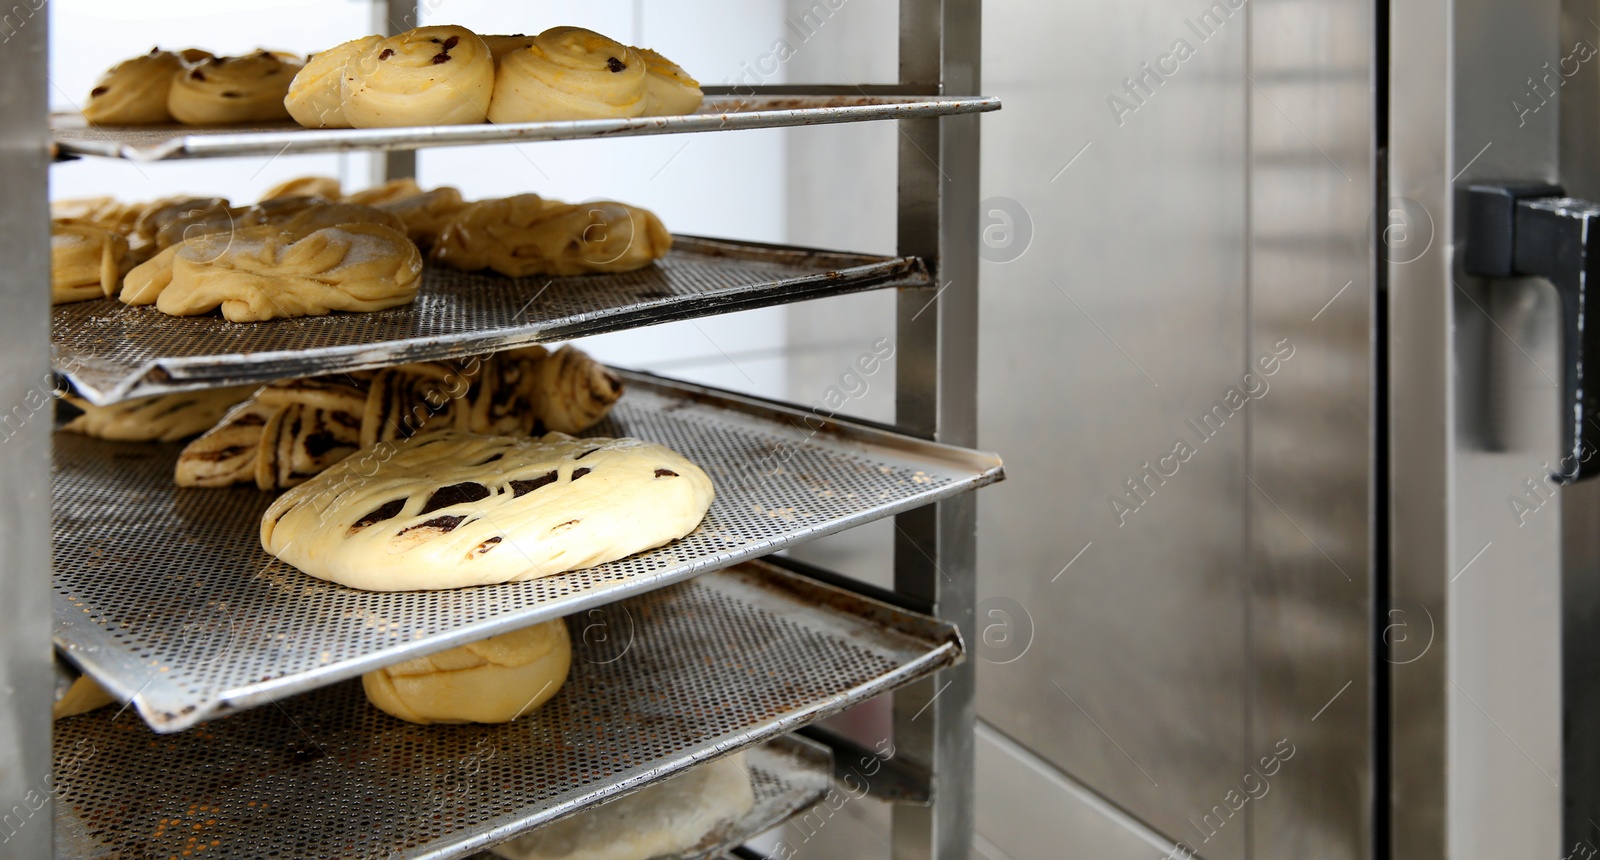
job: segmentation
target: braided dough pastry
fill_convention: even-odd
[[[362,683],[369,702],[391,716],[417,724],[506,723],[532,712],[559,692],[570,671],[572,649],[565,621],[558,619],[363,674]]]
[[[704,95],[697,81],[686,73],[680,66],[653,50],[640,48],[636,50],[646,63],[647,74],[645,79],[646,103],[644,115],[651,116],[690,114],[697,111],[703,101]]]
[[[261,201],[291,197],[316,197],[331,201],[339,201],[343,195],[339,179],[325,176],[303,176],[278,184],[261,196]]]
[[[426,434],[402,443],[374,475],[364,474],[355,455],[281,496],[263,515],[260,540],[267,551],[308,574],[355,588],[378,591],[443,589],[526,580],[594,566],[668,543],[689,533],[701,522],[713,498],[713,487],[706,473],[670,448],[634,439],[575,438],[554,432],[538,440],[446,432]]]
[[[294,76],[283,102],[290,116],[301,125],[310,128],[350,128],[351,124],[345,115],[343,89],[347,65],[351,59],[382,39],[375,35],[346,42],[320,53],[309,55],[303,68]]]
[[[124,204],[109,196],[86,198],[72,198],[51,201],[51,214],[53,219],[85,222],[126,237],[132,232],[134,225],[146,207],[140,204]]]
[[[129,304],[154,304],[164,313],[183,316],[205,313],[220,307],[225,318],[234,322],[260,321],[274,318],[323,315],[333,311],[374,311],[409,303],[415,298],[421,279],[422,260],[415,244],[391,227],[368,223],[343,223],[299,235],[272,224],[238,228],[228,232],[200,236],[170,248],[129,272],[121,298]]]
[[[290,119],[284,100],[292,80],[301,67],[300,61],[292,54],[261,50],[244,57],[215,57],[200,61],[186,72],[175,77],[168,95],[168,111],[181,123],[199,125],[262,122]]]
[[[122,273],[121,264],[128,250],[127,239],[92,223],[53,219],[51,239],[51,283],[52,305],[110,297],[118,291]]]
[[[226,198],[214,197],[207,198],[189,197],[185,198],[164,198],[145,205],[137,217],[129,235],[130,241],[141,246],[156,249],[164,248],[181,241],[187,224],[208,219],[218,213],[227,213],[230,209],[230,203]],[[169,229],[171,225],[182,221],[185,226]]]
[[[742,752],[694,767],[625,797],[542,826],[492,849],[493,853],[507,860],[652,860],[704,851],[721,841],[728,828],[754,808],[754,791]]]
[[[126,60],[108,70],[99,78],[82,110],[84,116],[91,124],[130,125],[168,123],[174,120],[168,108],[168,96],[175,77],[184,69],[184,59],[177,54],[155,48],[148,54]]]
[[[191,437],[209,430],[235,405],[247,398],[256,390],[256,386],[237,386],[210,390],[169,394],[134,399],[110,406],[96,406],[70,393],[62,398],[83,412],[60,429],[103,439],[119,441],[154,441],[171,442]]]
[[[528,47],[509,49],[498,58],[493,101],[488,108],[488,120],[495,123],[638,117],[646,111],[646,62],[637,51],[595,32],[577,27],[554,27],[536,36]]]
[[[542,198],[534,193],[472,203],[462,210],[441,233],[429,256],[433,260],[468,272],[488,268],[507,276],[556,275],[633,271],[645,267],[671,250],[671,236],[658,218],[648,210],[610,201],[570,204]]]
[[[538,345],[481,358],[423,363],[337,377],[283,381],[261,388],[251,400],[230,411],[214,428],[189,444],[179,457],[175,476],[178,486],[211,487],[253,482],[264,491],[294,486],[356,449],[448,429],[493,435],[542,435],[547,429],[579,433],[602,420],[622,394],[621,379],[581,351],[568,345],[552,355]],[[303,406],[297,422],[277,417],[292,406]],[[276,419],[274,442],[265,443],[267,425]]]
[[[494,91],[495,65],[487,47],[477,35],[460,26],[432,26],[419,28],[367,44],[348,59],[342,84],[343,115],[350,125],[359,128],[483,123]]]

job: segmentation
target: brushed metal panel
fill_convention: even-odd
[[[0,375],[0,509],[0,669],[0,856],[12,860],[42,860],[51,856],[55,787],[52,771],[49,703],[53,701],[54,673],[49,636],[49,433],[53,409],[48,337],[49,221],[47,212],[48,136],[45,128],[47,15],[39,3],[14,7],[0,22],[4,45],[0,52],[0,114],[8,118],[0,129],[0,177],[6,188],[7,219],[0,233],[0,291],[7,312],[0,316],[0,336],[7,372]]]
[[[1187,426],[1239,382],[1246,365],[1246,199],[1247,11],[1237,10],[1204,41],[1187,26],[1202,3],[1136,0],[1112,4],[1031,4],[1026,15],[993,15],[985,30],[986,88],[1004,95],[1006,109],[984,117],[983,225],[998,231],[1006,218],[1032,223],[1032,241],[1021,251],[991,232],[984,265],[979,438],[1007,452],[1012,479],[982,498],[979,593],[979,716],[1062,770],[1171,839],[1200,839],[1193,820],[1221,805],[1257,752],[1247,741],[1245,606],[1245,421],[1231,419],[1214,438],[1197,443]],[[1211,860],[1246,857],[1248,806],[1203,847]],[[1197,449],[1170,477],[1150,479],[1140,498],[1124,483],[1170,457],[1179,438]],[[1148,76],[1136,102],[1125,79],[1159,66],[1181,38],[1193,51],[1161,84]],[[1031,618],[1031,645],[1021,657],[1004,642]],[[1119,516],[1113,498],[1134,511]]]
[[[1373,786],[1370,648],[1373,540],[1375,255],[1372,243],[1375,190],[1374,6],[1359,0],[1258,0],[1250,6],[1250,332],[1242,390],[1247,395],[1249,540],[1250,739],[1239,801],[1252,811],[1250,857],[1364,858],[1371,856]],[[1295,752],[1273,774],[1257,758],[1273,755],[1281,743]],[[1396,254],[1410,251],[1395,231]]]
[[[1414,201],[1432,217],[1438,239],[1415,261],[1389,263],[1392,550],[1391,606],[1432,619],[1433,646],[1423,655],[1392,668],[1392,849],[1397,857],[1561,857],[1561,525],[1566,494],[1541,486],[1546,463],[1556,455],[1558,410],[1553,385],[1555,317],[1549,286],[1530,282],[1481,283],[1463,276],[1454,254],[1464,228],[1453,212],[1452,183],[1495,177],[1556,179],[1557,103],[1527,92],[1559,43],[1559,2],[1506,4],[1482,0],[1426,0],[1391,5],[1390,194]],[[1509,502],[1519,497],[1535,511],[1523,516]]]

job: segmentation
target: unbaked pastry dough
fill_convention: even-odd
[[[542,355],[533,366],[534,377],[528,383],[532,412],[546,430],[575,434],[593,426],[603,419],[622,394],[622,380],[603,364],[568,343],[552,354]],[[489,422],[474,420],[475,429]],[[533,347],[542,352],[542,347]]]
[[[70,198],[51,201],[51,215],[53,219],[68,220],[91,223],[104,229],[127,237],[145,208],[143,204],[125,204],[108,195],[88,198]]]
[[[52,305],[110,297],[118,291],[122,274],[121,263],[128,249],[128,242],[121,236],[92,223],[53,219],[51,239],[51,283]]]
[[[534,193],[481,201],[468,205],[444,228],[430,254],[433,260],[468,272],[486,268],[512,277],[634,271],[648,265],[671,250],[671,236],[658,218],[648,210],[610,201],[570,204],[542,198]]]
[[[392,717],[424,725],[439,723],[506,723],[533,712],[558,692],[569,674],[572,650],[565,621],[557,619],[363,674],[362,683],[369,702]]]
[[[541,827],[491,849],[505,860],[648,860],[675,856],[710,847],[720,841],[728,828],[754,807],[754,792],[742,752],[695,767],[632,794]]]
[[[274,318],[323,315],[332,311],[376,311],[412,302],[420,285],[422,260],[414,243],[390,227],[367,223],[347,223],[313,230],[302,237],[271,224],[239,228],[227,232],[201,236],[170,248],[128,273],[121,299],[130,304],[154,304],[164,313],[183,316],[205,313],[220,307],[225,318],[234,322],[260,321]]]
[[[696,112],[703,101],[704,95],[697,81],[686,73],[680,66],[653,50],[638,48],[638,53],[645,61],[647,69],[646,85],[646,106],[643,115],[652,116],[690,114]]]
[[[54,703],[52,711],[53,719],[61,719],[89,712],[113,703],[117,700],[100,685],[87,675],[81,675],[71,685],[65,695]]]
[[[701,522],[713,499],[712,483],[703,470],[669,448],[635,439],[574,438],[557,432],[534,440],[445,432],[422,435],[394,446],[395,452],[374,475],[364,474],[355,455],[281,496],[263,515],[260,540],[267,551],[313,576],[355,588],[377,591],[441,589],[526,580],[597,565],[671,542],[689,533]]]
[[[505,54],[517,49],[526,48],[532,44],[535,37],[520,33],[505,35],[481,35],[493,58],[497,64]]]
[[[343,195],[340,182],[337,178],[324,176],[303,176],[280,183],[262,195],[261,201],[291,197],[316,197],[331,201],[339,201]]]
[[[495,66],[488,48],[477,35],[460,26],[434,26],[418,28],[364,45],[347,60],[342,87],[343,117],[356,128],[483,123],[494,91]]]
[[[536,36],[527,48],[513,48],[499,56],[493,98],[487,115],[490,122],[501,123],[636,117],[645,113],[647,65],[637,51],[595,32],[577,27],[554,27]]]
[[[256,386],[236,386],[209,390],[168,394],[133,399],[109,406],[96,406],[70,393],[62,398],[83,412],[63,426],[62,430],[115,441],[176,441],[200,434],[212,428],[233,406],[246,399],[256,390]]]
[[[291,81],[302,66],[297,56],[287,53],[260,50],[249,55],[240,57],[216,57],[203,60],[174,78],[168,97],[168,111],[181,123],[196,125],[265,122],[290,119],[284,103]]]
[[[255,481],[256,467],[266,423],[279,409],[259,403],[252,399],[235,406],[210,430],[188,444],[181,453],[175,468],[175,483],[181,487],[224,487],[239,483]]]
[[[348,62],[383,37],[373,35],[345,42],[328,50],[308,56],[306,63],[295,76],[284,99],[284,104],[291,117],[302,126],[313,128],[347,128],[352,127],[344,112],[343,90]]]
[[[81,112],[90,123],[100,125],[132,125],[169,123],[173,121],[167,102],[174,79],[184,68],[183,59],[177,54],[155,48],[148,54],[123,61],[105,72],[97,81]]]
[[[205,220],[219,213],[227,213],[232,208],[228,199],[219,197],[176,197],[156,200],[145,205],[137,217],[129,236],[130,242],[155,249],[161,249],[182,240],[187,224]],[[173,228],[172,225],[181,222],[186,226]]]

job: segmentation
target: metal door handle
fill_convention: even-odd
[[[1561,456],[1552,477],[1564,485],[1594,477],[1600,470],[1600,459],[1585,462],[1600,450],[1600,381],[1586,371],[1586,357],[1600,357],[1600,321],[1592,318],[1600,309],[1600,204],[1565,197],[1561,187],[1539,182],[1473,183],[1466,188],[1466,245],[1463,263],[1468,274],[1493,278],[1527,276],[1543,278],[1553,284],[1560,300],[1562,320],[1561,364]]]

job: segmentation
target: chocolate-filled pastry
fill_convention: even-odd
[[[282,407],[262,405],[252,399],[239,404],[225,414],[216,426],[188,444],[181,453],[175,466],[174,479],[178,487],[223,487],[255,481],[257,461],[266,424]]]
[[[638,52],[647,65],[646,88],[646,104],[644,115],[653,116],[690,114],[695,112],[702,103],[704,95],[697,81],[686,73],[680,66],[653,50],[638,48]]]
[[[353,128],[470,124],[484,122],[494,89],[495,65],[488,48],[476,34],[459,26],[432,26],[419,28],[366,44],[346,61],[342,83],[343,117]]]
[[[168,97],[175,78],[186,69],[186,63],[193,63],[212,57],[209,53],[192,49],[181,54],[153,48],[150,53],[123,61],[105,72],[97,81],[82,109],[83,116],[91,123],[98,125],[135,125],[170,123],[175,120],[168,108]]]
[[[577,27],[554,27],[536,36],[527,47],[513,47],[498,56],[493,99],[487,115],[490,122],[502,123],[637,117],[645,113],[647,64],[637,51],[595,32]]]
[[[709,477],[700,468],[667,447],[634,439],[576,438],[556,433],[532,439],[445,432],[424,434],[398,444],[374,475],[366,473],[360,452],[279,497],[262,516],[261,541],[265,550],[312,576],[360,589],[379,591],[442,589],[526,580],[598,565],[674,541],[692,531],[703,518],[715,494]]]
[[[208,431],[234,406],[249,397],[258,387],[247,385],[138,398],[107,406],[96,406],[73,394],[65,394],[62,398],[83,412],[62,426],[62,430],[114,441],[179,441]]]
[[[470,360],[462,362],[427,362],[386,368],[375,373],[366,396],[361,427],[361,446],[365,448],[379,443],[407,439],[422,433],[469,429],[470,402],[465,397],[487,362]]]
[[[302,126],[313,128],[347,128],[352,127],[344,112],[344,87],[349,61],[370,46],[380,41],[382,37],[375,35],[349,41],[327,50],[308,56],[306,63],[294,76],[284,100],[285,107],[291,117]]]
[[[178,461],[174,479],[180,487],[214,487],[253,482],[262,490],[284,489],[317,473],[358,448],[360,423],[370,373],[362,372],[331,377],[284,380],[256,389],[251,399],[230,410],[213,428],[184,448]]]
[[[168,111],[181,123],[197,125],[268,122],[291,119],[284,102],[291,82],[301,67],[300,59],[292,54],[262,50],[240,57],[218,57],[202,60],[174,77],[168,97]]]

